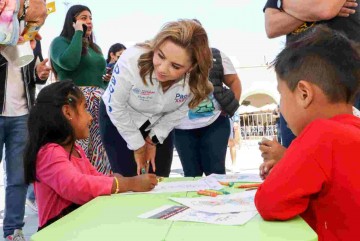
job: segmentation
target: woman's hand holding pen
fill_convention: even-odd
[[[134,158],[137,165],[137,175],[143,174],[141,172],[141,170],[144,168],[146,168],[146,145],[143,145],[142,147],[136,150],[134,150]]]
[[[153,143],[152,142],[149,136],[147,136],[145,140],[146,144],[146,151],[147,169],[146,169],[148,173],[149,169],[149,164],[148,162],[150,161],[152,168],[152,169],[155,173],[156,168],[155,163],[156,149],[156,145]]]

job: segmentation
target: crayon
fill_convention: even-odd
[[[258,187],[251,187],[253,188],[249,188],[245,189],[245,191],[249,191],[258,189]]]
[[[207,191],[211,191],[217,193],[219,195],[226,195],[230,194],[230,192],[223,190],[205,190]]]
[[[249,184],[243,184],[235,187],[240,188],[255,188],[256,186],[256,188],[260,186],[262,184],[260,183],[253,183]]]
[[[207,190],[201,190],[197,191],[197,194],[207,196],[216,197],[218,194],[206,191]]]
[[[218,195],[223,195],[224,193],[220,191],[214,190],[209,190],[208,189],[204,190],[204,191],[217,194]]]

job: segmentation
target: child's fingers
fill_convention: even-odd
[[[274,141],[273,140],[263,139],[261,143],[262,143],[263,146],[266,146],[271,147],[273,145]]]
[[[270,151],[271,149],[271,147],[265,145],[261,145],[260,144],[259,149],[262,153],[266,152],[265,153]]]

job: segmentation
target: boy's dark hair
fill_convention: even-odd
[[[330,29],[327,27],[319,25],[298,41],[292,43],[285,47],[278,55],[272,64],[275,68],[275,72],[281,80],[286,82],[290,90],[293,92],[300,80],[305,80],[315,84],[320,87],[331,103],[340,102],[352,103],[359,89],[360,73],[360,58],[357,46],[341,33]]]
[[[107,58],[106,62],[109,63],[111,58],[110,53],[114,53],[114,54],[119,51],[124,50],[127,48],[122,44],[120,43],[116,43],[112,45],[109,49]]]
[[[29,135],[24,154],[25,180],[27,184],[36,181],[36,161],[38,152],[42,146],[48,143],[56,143],[62,145],[74,144],[76,140],[73,129],[69,122],[64,115],[61,108],[65,105],[69,105],[76,110],[76,106],[80,103],[84,97],[83,93],[81,91],[72,81],[67,80],[65,81],[56,82],[45,87],[40,91],[34,105],[30,111],[28,121],[28,127]]]

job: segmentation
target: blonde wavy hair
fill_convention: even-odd
[[[212,54],[210,49],[206,32],[202,26],[193,20],[182,19],[180,20],[166,23],[155,37],[153,40],[138,44],[137,45],[149,50],[149,51],[141,55],[138,61],[139,72],[144,84],[148,84],[145,77],[149,75],[151,84],[153,84],[152,79],[152,74],[154,70],[153,60],[154,50],[158,49],[166,40],[170,40],[177,45],[185,49],[190,56],[192,61],[192,70],[190,71],[189,82],[190,90],[193,95],[193,97],[189,104],[189,108],[194,108],[202,101],[207,98],[209,94],[213,91],[213,87],[208,78],[209,76],[209,72],[212,66]]]

